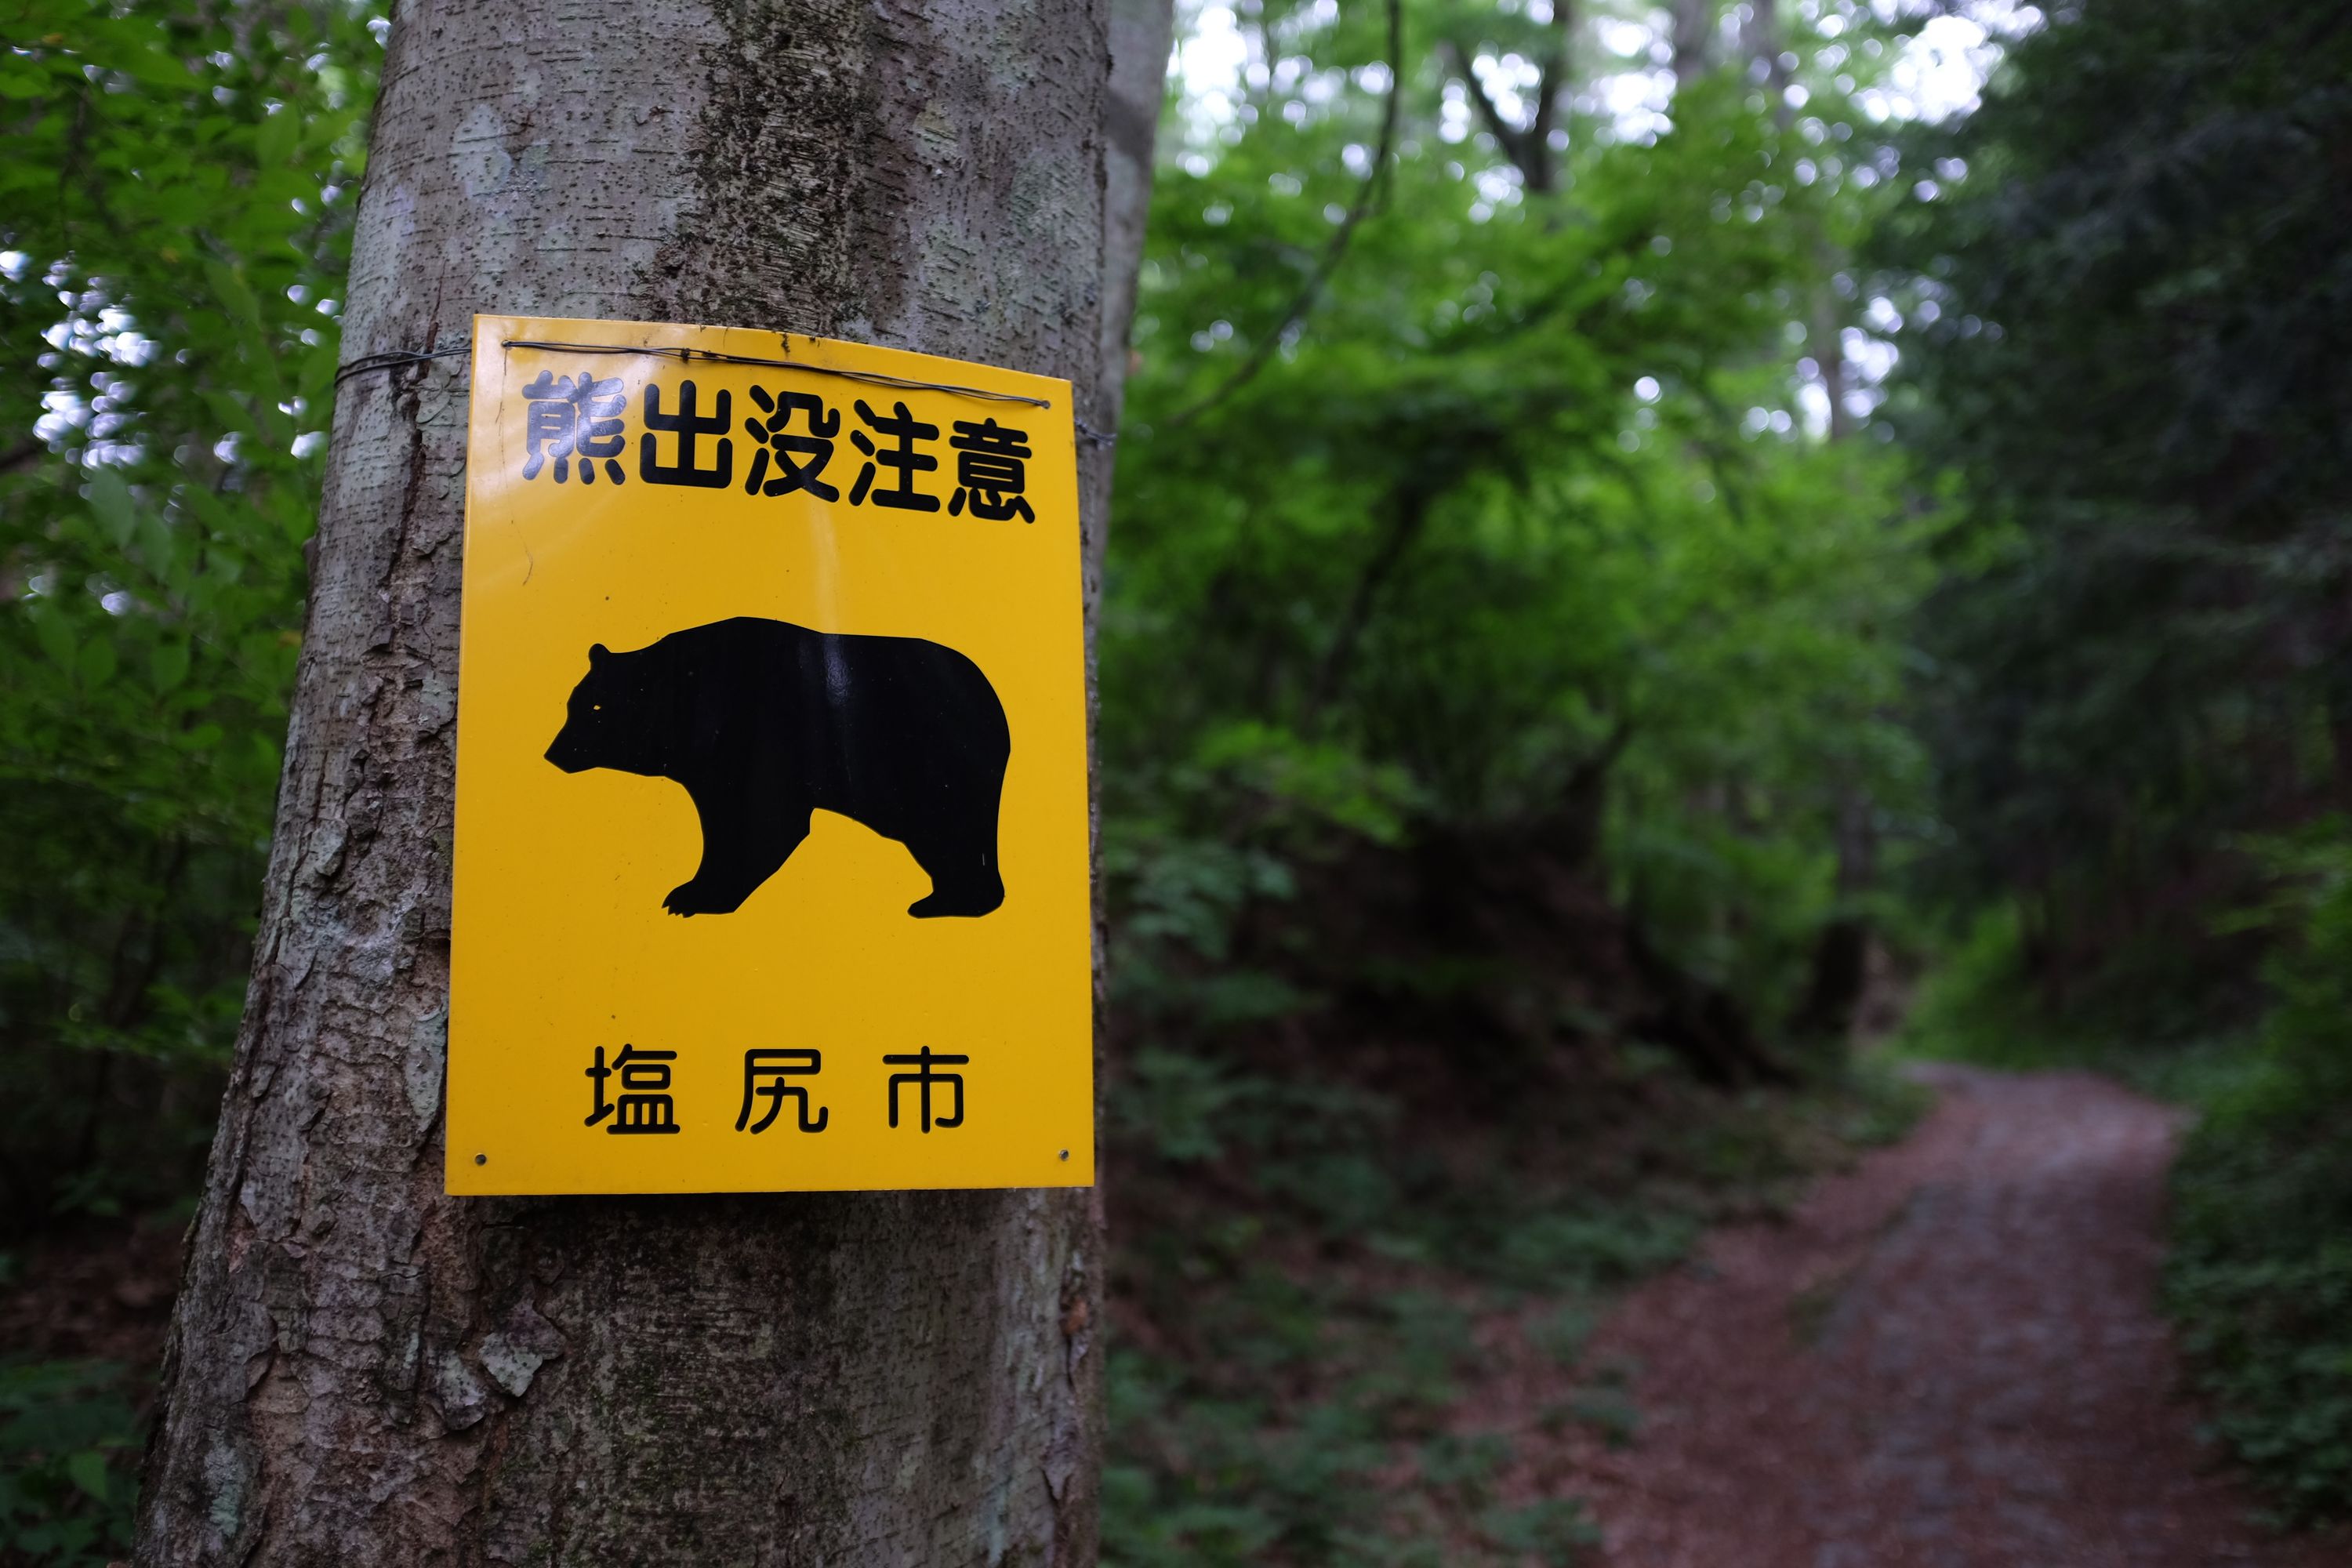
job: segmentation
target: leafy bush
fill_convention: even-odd
[[[14,1086],[0,1111],[0,1229],[33,1226],[63,1210],[108,1212],[173,1203],[194,1183],[244,994],[306,591],[302,547],[311,530],[339,344],[339,302],[379,52],[363,5],[190,7],[160,0],[31,0],[15,10],[0,73],[0,1033]]]
[[[2266,972],[2277,998],[2260,1047],[2231,1089],[2213,1095],[2175,1173],[2174,1252],[2168,1270],[2167,1297],[2201,1386],[2216,1400],[2215,1430],[2273,1490],[2284,1515],[2298,1521],[2352,1517],[2352,830],[2332,819],[2288,841],[2264,846],[2265,857],[2284,877],[2282,893],[2263,917],[2284,937]]]
[[[2251,1103],[2215,1110],[2191,1140],[2175,1176],[2174,1251],[2168,1268],[2166,1297],[2200,1385],[2217,1403],[2212,1428],[2273,1492],[2283,1513],[2297,1521],[2352,1518],[2352,1110],[2340,1102],[2320,1115],[2288,1084],[2278,1081]]]
[[[136,1495],[134,1414],[121,1394],[122,1370],[106,1363],[0,1363],[0,1557],[42,1568],[77,1568],[108,1563],[130,1543],[131,1516]]]

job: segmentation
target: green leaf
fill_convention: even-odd
[[[207,260],[205,267],[205,276],[217,300],[239,321],[257,329],[264,323],[259,300],[239,270],[218,260]]]
[[[138,527],[139,510],[133,493],[119,470],[111,466],[100,465],[88,469],[87,486],[92,508],[110,537],[119,548],[128,548]]]
[[[256,139],[256,156],[257,163],[264,169],[275,169],[288,163],[299,142],[300,129],[297,116],[290,109],[281,109],[262,121]]]
[[[102,687],[111,680],[119,667],[119,655],[111,637],[100,636],[82,646],[78,661],[79,677],[85,687],[93,689]]]
[[[110,1485],[108,1456],[101,1450],[85,1449],[68,1455],[65,1466],[68,1476],[75,1487],[97,1501],[103,1502],[108,1499]]]
[[[61,672],[68,672],[74,668],[77,642],[73,628],[65,614],[54,602],[43,601],[29,607],[28,615],[33,623],[37,642],[50,663]]]
[[[172,528],[162,514],[153,510],[145,510],[140,515],[137,536],[140,558],[150,573],[167,585],[175,589],[181,586],[179,542]]]
[[[191,664],[190,649],[185,640],[173,639],[160,643],[153,650],[150,659],[151,675],[158,692],[170,692],[186,679]]]
[[[161,47],[138,49],[128,54],[120,61],[122,70],[145,85],[170,93],[185,93],[194,79],[187,64]]]
[[[202,390],[200,395],[204,404],[225,431],[243,436],[254,435],[257,429],[253,416],[244,400],[225,390],[208,387]]]

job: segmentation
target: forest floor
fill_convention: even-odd
[[[1641,1568],[2315,1568],[2352,1563],[2352,1534],[2278,1536],[2256,1521],[2260,1501],[2200,1439],[2167,1329],[2155,1309],[2166,1180],[2182,1116],[2091,1073],[2010,1074],[1939,1065],[1919,1069],[1939,1098],[1906,1138],[1866,1152],[1769,1218],[1716,1228],[1689,1258],[1629,1289],[1566,1358],[1557,1347],[1560,1302],[1538,1289],[1507,1310],[1465,1313],[1452,1386],[1430,1407],[1442,1430],[1452,1407],[1455,1454],[1494,1453],[1493,1501],[1536,1520],[1546,1507],[1576,1511],[1542,1562]],[[125,1370],[144,1398],[175,1279],[177,1226],[106,1226],[33,1249],[14,1289],[0,1289],[0,1344],[11,1355],[101,1361]],[[1204,1561],[1187,1547],[1153,1556],[1128,1540],[1121,1562]],[[1525,1562],[1527,1555],[1469,1553],[1456,1539],[1442,1561]],[[1599,1552],[1567,1544],[1588,1519],[1601,1528]]]
[[[2166,1178],[2180,1121],[2176,1112],[2088,1073],[2012,1075],[1941,1065],[1922,1069],[1940,1101],[1910,1136],[1820,1184],[1788,1221],[1718,1230],[1688,1264],[1651,1279],[1622,1300],[1593,1338],[1584,1365],[1621,1378],[1642,1420],[1612,1447],[1586,1423],[1546,1427],[1541,1412],[1559,1394],[1559,1372],[1512,1350],[1525,1336],[1497,1331],[1485,1388],[1465,1407],[1467,1423],[1515,1436],[1514,1494],[1583,1497],[1605,1534],[1604,1562],[1643,1568],[2167,1568],[2244,1563],[2292,1568],[2352,1562],[2352,1539],[2279,1536],[2255,1521],[2256,1500],[2200,1440],[2165,1324],[2155,1310]]]

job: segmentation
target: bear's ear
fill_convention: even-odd
[[[610,650],[604,645],[600,643],[592,646],[589,651],[589,657],[592,668],[600,664],[608,657]]]

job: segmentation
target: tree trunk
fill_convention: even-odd
[[[462,359],[350,378],[337,402],[314,580],[252,987],[170,1342],[137,1552],[141,1564],[682,1564],[1091,1563],[1096,1552],[1101,1212],[1089,1193],[990,1192],[636,1199],[450,1200],[440,1185],[464,426]],[[477,310],[703,322],[843,336],[1069,377],[1088,424],[1115,424],[1118,380],[1103,376],[1103,302],[1132,289],[1105,276],[1103,109],[1108,46],[1102,1],[689,0],[546,7],[509,0],[415,0],[394,22],[361,208],[345,321],[345,356],[463,342]],[[1089,555],[1101,532],[1108,454],[1084,447]],[[1135,235],[1112,226],[1118,270],[1133,268]]]
[[[1672,65],[1678,88],[1687,86],[1712,68],[1714,36],[1718,21],[1714,0],[1670,0]]]
[[[1844,1046],[1850,1042],[1869,980],[1869,956],[1874,928],[1859,903],[1874,881],[1876,864],[1875,825],[1871,799],[1857,784],[1841,788],[1834,824],[1838,910],[1816,934],[1806,992],[1790,1023],[1793,1033]]]
[[[1129,336],[1151,188],[1157,125],[1166,93],[1173,23],[1173,0],[1108,0],[1111,66],[1102,116],[1105,136],[1104,269],[1099,406],[1108,422],[1097,426],[1107,432],[1114,426],[1129,364]],[[1081,443],[1082,460],[1090,454],[1094,460],[1081,471],[1090,518],[1107,520],[1111,465],[1107,443]],[[1096,590],[1090,575],[1099,573],[1108,531],[1097,526],[1088,531],[1089,593]]]

